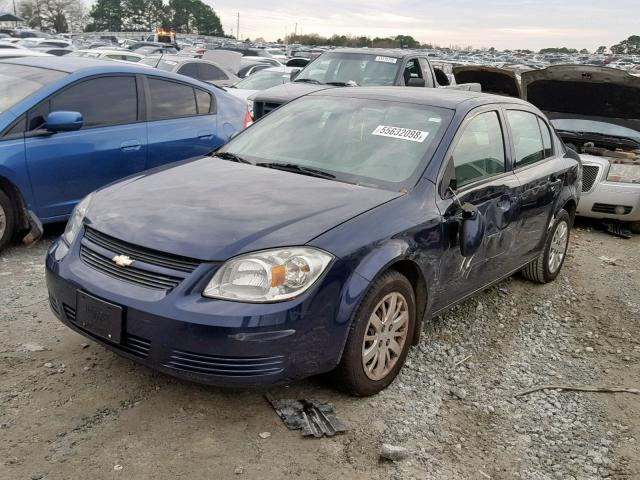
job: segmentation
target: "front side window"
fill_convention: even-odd
[[[136,82],[134,77],[109,77],[92,79],[72,86],[52,98],[50,102],[50,111],[75,111],[81,113],[84,121],[83,128],[100,127],[137,122],[138,112]]]
[[[276,110],[239,135],[223,149],[242,157],[253,163],[271,163],[290,164],[324,171],[336,176],[335,180],[398,191],[408,189],[414,186],[419,175],[424,171],[452,118],[453,114],[451,110],[428,106],[354,98],[310,96],[298,99]]]
[[[460,187],[505,172],[505,151],[503,133],[497,111],[480,114],[473,118],[466,126],[456,145],[452,156],[455,168],[457,186]]]
[[[179,83],[152,78],[148,79],[150,99],[150,121],[193,116],[197,115],[196,96],[192,87]]]
[[[545,158],[542,136],[537,115],[528,112],[517,110],[507,110],[507,118],[511,129],[515,150],[515,167],[517,168],[526,166],[537,162]]]

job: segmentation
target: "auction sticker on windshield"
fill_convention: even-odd
[[[389,137],[423,143],[422,142],[429,136],[429,132],[398,127],[379,125],[372,133],[372,135]]]
[[[393,64],[397,63],[397,58],[381,56],[376,56],[375,61],[380,62],[390,63]]]

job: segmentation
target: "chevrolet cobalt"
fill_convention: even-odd
[[[390,87],[332,89],[301,97],[265,117],[210,155],[133,176],[88,195],[76,208],[62,237],[51,246],[46,260],[50,307],[67,326],[128,358],[178,377],[215,385],[240,386],[279,383],[330,371],[339,387],[357,395],[373,395],[394,381],[411,347],[419,341],[422,323],[491,284],[521,270],[526,278],[543,284],[554,280],[562,268],[580,190],[581,165],[574,151],[567,151],[542,113],[522,100],[470,92]]]

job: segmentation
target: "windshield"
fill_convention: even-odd
[[[267,72],[263,71],[254,74],[240,81],[234,85],[234,88],[252,90],[264,90],[290,81],[290,75],[281,71],[276,72],[272,71]]]
[[[400,59],[370,54],[361,54],[330,52],[322,55],[308,65],[294,81],[299,82],[310,81],[314,83],[329,84],[346,84],[353,81],[359,86],[389,86],[393,85],[401,64]]]
[[[586,133],[593,133],[602,135],[626,138],[630,138],[636,141],[640,142],[640,131],[614,124],[604,122],[580,119],[555,119],[550,121],[556,129],[566,131]]]
[[[221,150],[231,153],[253,163],[282,163],[320,170],[334,175],[336,180],[398,191],[412,187],[430,159],[453,115],[453,111],[428,106],[364,99],[324,96],[311,96],[298,99],[276,110],[239,135]]]
[[[0,113],[9,109],[38,90],[46,85],[65,77],[67,74],[62,72],[33,67],[4,64],[0,70]]]

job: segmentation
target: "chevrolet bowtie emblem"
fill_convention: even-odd
[[[120,267],[128,267],[132,265],[134,261],[129,256],[123,255],[117,255],[112,258],[113,262]]]

